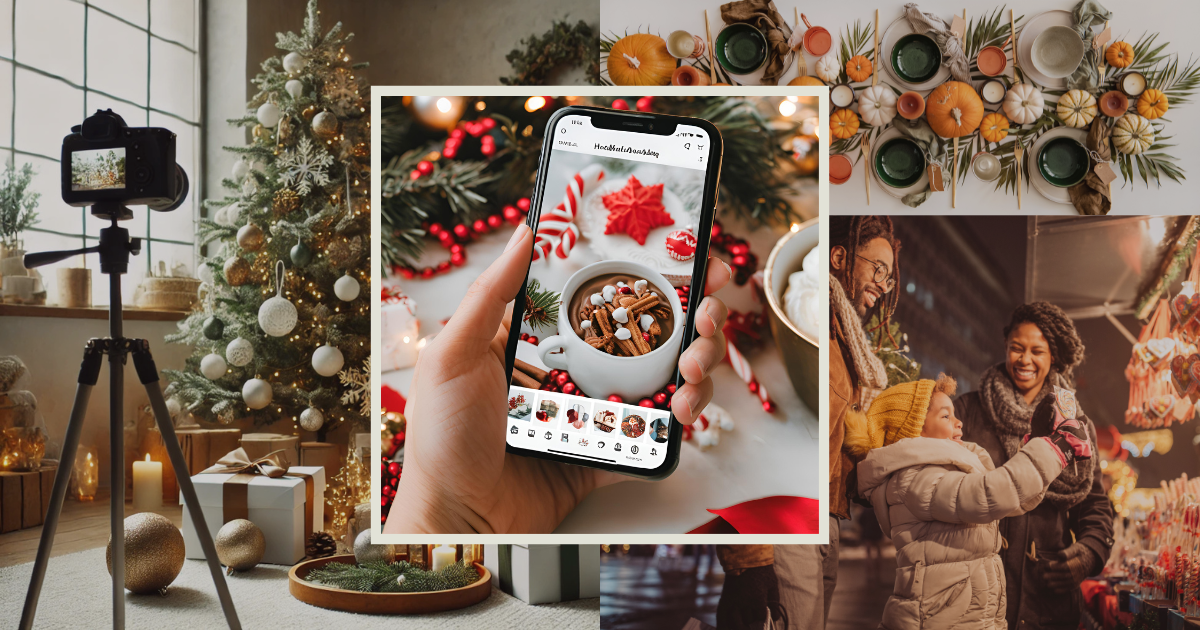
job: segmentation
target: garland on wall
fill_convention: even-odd
[[[535,35],[519,41],[524,48],[515,48],[504,57],[512,64],[514,75],[499,78],[502,85],[545,85],[550,74],[558,69],[583,65],[587,72],[588,83],[593,85],[600,84],[599,62],[595,55],[599,40],[583,19],[572,25],[565,21],[554,21],[550,30],[540,36]]]

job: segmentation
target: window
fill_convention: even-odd
[[[143,238],[142,252],[131,260],[129,277],[122,287],[126,304],[132,304],[133,288],[153,265],[182,263],[195,273],[194,219],[199,216],[200,149],[201,137],[199,94],[199,0],[0,0],[0,147],[6,162],[32,163],[36,171],[32,187],[41,194],[38,225],[23,235],[27,252],[70,249],[96,245],[100,229],[109,223],[91,215],[88,208],[71,208],[60,201],[59,160],[62,139],[87,116],[99,109],[113,109],[131,126],[163,126],[178,134],[176,160],[189,176],[191,189],[183,206],[172,212],[157,212],[134,206],[135,219],[121,223],[135,237]],[[91,254],[85,262],[93,271],[93,304],[108,304],[107,280],[99,274],[99,260]],[[79,266],[78,258],[40,269],[52,304],[55,299],[55,266]]]

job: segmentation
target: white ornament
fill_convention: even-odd
[[[301,428],[308,431],[316,431],[320,429],[324,422],[324,416],[320,411],[312,407],[309,407],[300,413],[299,422]]]
[[[271,385],[266,381],[258,378],[254,378],[249,380],[243,385],[242,392],[243,399],[248,407],[255,410],[263,408],[270,404],[273,398],[273,391]]]
[[[294,99],[300,98],[303,92],[303,84],[300,80],[292,79],[285,82],[285,89],[292,97]]]
[[[319,145],[313,145],[307,137],[302,137],[299,141],[295,150],[280,155],[277,162],[280,173],[280,178],[285,185],[294,187],[297,193],[302,196],[307,195],[313,186],[324,186],[330,184],[330,179],[326,169],[334,162],[334,157]]]
[[[252,343],[245,338],[239,337],[228,344],[226,350],[226,356],[229,362],[234,366],[241,367],[250,363],[254,356],[254,351]]]
[[[250,164],[243,158],[242,158],[235,162],[232,168],[232,175],[235,180],[240,180],[247,175],[250,169]]]
[[[226,360],[218,354],[214,353],[210,353],[201,359],[200,370],[203,375],[210,380],[215,380],[225,375],[227,368]]]
[[[334,292],[337,297],[343,301],[350,302],[357,298],[360,293],[360,286],[357,280],[356,280],[347,273],[336,281],[334,287]]]
[[[612,315],[613,319],[622,324],[628,323],[629,319],[628,312],[625,307],[619,307],[613,311]]]
[[[248,176],[243,182],[241,190],[244,196],[249,197],[255,195],[259,188],[257,180]]]
[[[281,337],[291,332],[295,327],[298,320],[298,314],[295,306],[288,300],[282,296],[282,292],[284,280],[284,265],[283,261],[278,261],[276,266],[277,288],[277,295],[265,301],[260,307],[258,314],[258,321],[263,330],[270,336]]]
[[[295,74],[301,72],[306,66],[307,62],[298,52],[289,52],[283,59],[282,63],[284,70],[290,74]]]
[[[282,113],[277,105],[270,102],[266,102],[259,106],[256,114],[258,121],[266,127],[273,128],[278,124],[282,117]]]
[[[342,368],[344,364],[344,357],[341,351],[337,348],[327,343],[316,350],[312,356],[312,364],[313,368],[319,375],[328,377],[337,374]]]
[[[631,332],[626,328],[622,327],[617,329],[615,333],[615,337],[620,340],[627,340],[631,338]]]
[[[210,266],[203,261],[202,260],[198,266],[197,275],[201,282],[211,286],[214,281],[213,272]]]

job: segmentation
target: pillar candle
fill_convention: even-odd
[[[432,566],[431,570],[437,571],[444,567],[454,563],[456,554],[455,548],[449,545],[441,545],[433,550],[432,557]]]
[[[133,466],[133,506],[136,512],[152,511],[162,508],[162,463],[151,461],[148,452],[145,461],[134,461]]]

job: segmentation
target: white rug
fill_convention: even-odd
[[[599,598],[562,603],[532,606],[497,590],[485,601],[465,609],[429,615],[407,616],[360,615],[314,607],[294,599],[288,592],[287,567],[263,564],[253,570],[227,578],[242,626],[247,629],[268,628],[372,628],[433,630],[459,628],[517,628],[525,630],[599,629]],[[36,617],[36,628],[99,628],[111,625],[111,584],[105,561],[105,550],[100,548],[52,558],[47,572]],[[195,630],[226,627],[206,563],[189,559],[165,596],[126,594],[126,627],[132,629],[185,628]],[[32,567],[31,563],[0,569],[0,628],[17,627]]]

